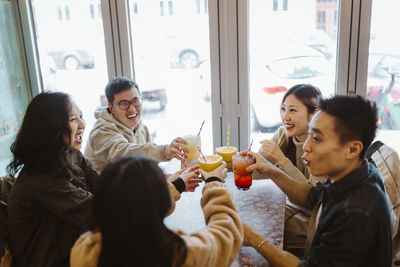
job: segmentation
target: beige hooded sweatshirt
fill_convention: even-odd
[[[141,121],[134,131],[130,129],[114,118],[112,114],[104,107],[99,107],[95,113],[96,121],[89,135],[89,139],[86,146],[84,154],[92,163],[99,173],[101,172],[110,161],[130,153],[142,153],[158,162],[167,160],[164,156],[165,145],[157,145],[152,142],[149,130]]]

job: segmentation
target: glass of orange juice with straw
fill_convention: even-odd
[[[216,153],[221,156],[222,156],[223,161],[225,161],[227,165],[227,169],[230,171],[232,171],[232,157],[237,154],[237,148],[233,146],[225,146],[221,147],[217,147],[216,149]]]
[[[227,145],[222,147],[217,147],[216,149],[216,153],[221,156],[222,156],[223,160],[224,161],[225,161],[227,165],[227,169],[230,171],[232,171],[232,156],[236,155],[237,153],[237,148],[229,145],[230,129],[230,123],[228,123],[227,134]]]
[[[201,156],[199,160],[199,165],[201,169],[208,172],[213,170],[220,166],[222,163],[222,156],[218,155],[207,155],[205,156]]]

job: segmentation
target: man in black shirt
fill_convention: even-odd
[[[392,255],[392,240],[390,214],[387,203],[383,182],[378,170],[364,158],[367,149],[375,137],[377,117],[376,107],[359,96],[336,96],[331,98],[322,100],[319,110],[310,121],[308,137],[303,146],[303,160],[313,176],[327,176],[330,180],[323,184],[319,183],[315,188],[309,184],[296,181],[255,153],[251,152],[256,158],[256,163],[248,167],[248,171],[257,170],[265,176],[270,178],[282,189],[292,202],[312,209],[313,213],[310,222],[309,229],[313,229],[309,234],[310,245],[302,261],[288,252],[283,251],[266,242],[245,223],[244,228],[245,236],[244,245],[254,246],[273,266],[369,266],[390,267]]]

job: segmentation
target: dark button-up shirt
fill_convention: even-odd
[[[313,207],[322,203],[322,210],[312,243],[304,259],[300,262],[299,266],[326,266],[355,267],[359,266],[390,267],[392,256],[392,240],[390,214],[384,189],[384,185],[378,170],[370,162],[364,161],[361,167],[353,171],[335,183],[320,183],[315,187],[311,189],[308,198],[308,204]]]

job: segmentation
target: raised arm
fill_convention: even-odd
[[[241,153],[247,153],[255,157],[256,163],[251,165],[246,169],[249,171],[258,171],[262,175],[271,179],[288,197],[292,202],[301,206],[308,207],[307,198],[312,185],[305,182],[295,180],[283,171],[278,168],[264,158],[264,157],[257,153],[251,151],[247,152],[246,151]]]
[[[235,258],[238,254],[243,240],[243,232],[241,222],[231,198],[230,193],[223,182],[226,176],[226,170],[225,165],[221,165],[215,172],[211,174],[201,171],[206,180],[206,184],[203,189],[203,194],[201,203],[207,227],[190,235],[178,232],[185,241],[188,248],[188,254],[184,266],[207,266],[211,267],[228,266]]]

